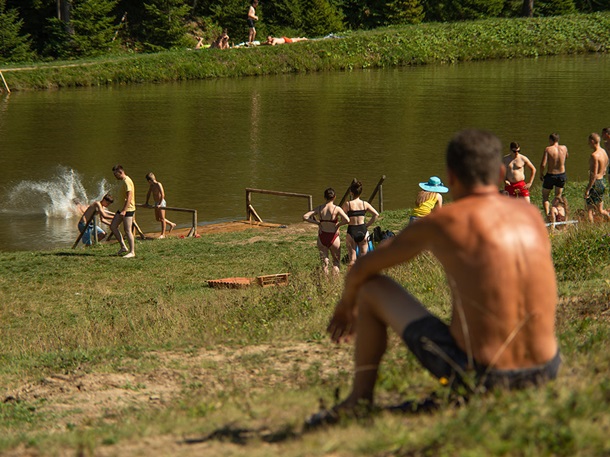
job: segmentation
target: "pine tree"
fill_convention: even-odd
[[[556,16],[568,14],[572,14],[576,12],[576,8],[574,0],[536,0],[536,8],[534,12],[535,16]]]
[[[142,23],[143,39],[145,47],[149,50],[155,51],[188,45],[188,39],[186,35],[186,24],[192,8],[183,0],[148,0],[144,5],[146,16],[146,20]]]
[[[0,0],[0,62],[13,61],[22,61],[30,59],[34,56],[30,46],[29,35],[21,35],[21,29],[24,22],[20,19],[16,9],[6,10],[6,0]]]
[[[310,36],[321,36],[344,30],[343,13],[335,6],[327,0],[305,0],[304,4],[303,25],[303,30]]]
[[[383,16],[385,24],[389,25],[408,24],[414,24],[422,22],[424,15],[423,7],[419,0],[394,0],[386,3]]]
[[[75,53],[79,55],[96,55],[108,52],[113,45],[113,40],[117,26],[115,24],[115,18],[112,13],[117,4],[117,0],[79,0],[74,2],[71,14],[72,44]]]

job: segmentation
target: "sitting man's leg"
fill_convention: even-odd
[[[431,315],[419,301],[393,280],[384,276],[377,276],[364,284],[358,292],[358,315],[356,327],[356,340],[354,380],[352,391],[348,397],[337,409],[353,409],[361,401],[372,403],[375,383],[377,378],[378,366],[387,347],[387,328],[391,327],[401,337],[406,327],[413,322]]]

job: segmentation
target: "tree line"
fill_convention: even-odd
[[[225,28],[235,43],[247,40],[246,16],[249,5],[248,0],[78,0],[0,0],[0,62],[12,62],[77,58],[129,52],[155,52],[163,50],[193,47],[199,36],[210,43]],[[262,0],[257,9],[259,20],[257,26],[258,38],[270,34],[280,36],[305,36],[314,37],[351,30],[363,30],[386,26],[435,22],[450,22],[495,17],[552,16],[610,10],[610,0],[272,0]]]

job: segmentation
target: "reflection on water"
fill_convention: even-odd
[[[606,126],[600,97],[606,90],[610,73],[610,55],[589,55],[338,73],[327,73],[203,81],[183,83],[21,93],[0,100],[0,250],[69,247],[76,236],[76,220],[64,218],[72,197],[89,201],[101,197],[106,190],[118,195],[118,183],[111,174],[113,165],[120,163],[135,183],[137,202],[143,202],[147,192],[146,173],[153,171],[166,190],[168,205],[197,209],[201,224],[245,217],[245,187],[313,194],[315,204],[323,203],[322,190],[332,185],[340,196],[355,176],[364,182],[364,195],[368,197],[382,174],[388,176],[384,186],[385,209],[412,207],[419,183],[433,174],[444,178],[444,148],[453,133],[466,127],[486,128],[498,134],[505,145],[516,140],[535,165],[539,163],[550,132],[557,131],[570,151],[567,167],[569,180],[587,178],[587,135]],[[263,219],[285,223],[298,221],[307,208],[302,200],[255,194],[252,204]],[[152,211],[138,211],[138,224],[145,230],[158,230]],[[189,215],[171,214],[170,218],[181,226],[189,226]],[[532,192],[540,192],[538,179]]]

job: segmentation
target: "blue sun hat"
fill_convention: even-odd
[[[435,176],[431,176],[427,182],[419,183],[419,187],[424,190],[430,192],[447,193],[449,189],[443,185],[441,179]]]

